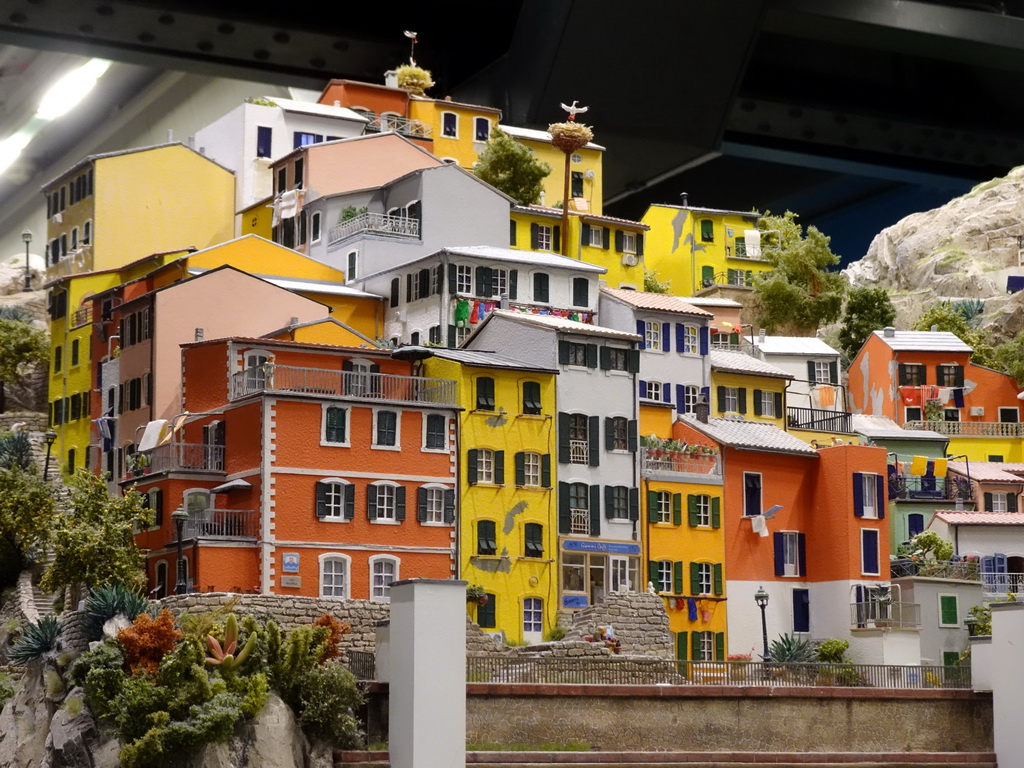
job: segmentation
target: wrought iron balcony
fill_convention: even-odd
[[[977,560],[969,561],[944,561],[912,559],[891,560],[890,567],[891,578],[917,576],[921,577],[978,582],[981,578],[980,564]]]
[[[73,313],[72,318],[72,328],[77,328],[89,324],[92,319],[92,313],[93,311],[91,306],[86,306],[80,308]]]
[[[972,490],[971,485],[967,478],[952,474],[947,477],[922,476],[899,474],[889,474],[888,479],[888,491],[890,500],[958,500],[972,500]]]
[[[692,454],[681,451],[670,451],[653,448],[645,448],[641,455],[641,472],[646,476],[665,474],[676,474],[721,475],[720,455],[716,454]]]
[[[921,627],[920,614],[920,605],[916,603],[877,601],[851,603],[851,628],[860,629],[886,628],[893,629],[917,629]]]
[[[365,129],[365,133],[375,133],[391,131],[408,137],[428,139],[432,138],[432,130],[429,126],[417,120],[409,119],[398,115],[386,114],[377,114],[371,111],[360,112],[370,120]]]
[[[796,407],[787,407],[787,417],[789,427],[795,429],[852,434],[852,419],[849,413],[842,411],[834,411],[825,409]]]
[[[212,444],[167,443],[140,454],[148,459],[148,466],[140,468],[143,473],[152,473],[186,471],[197,472],[224,472],[224,446]]]
[[[189,520],[184,523],[182,535],[184,539],[232,539],[255,540],[258,534],[258,519],[255,510],[212,509],[191,512]]]
[[[334,245],[356,234],[370,234],[388,237],[418,239],[420,235],[420,221],[416,218],[366,212],[332,227],[329,232],[328,241],[329,247]]]
[[[945,435],[965,437],[1024,437],[1024,424],[1013,422],[965,422],[936,420],[938,421],[908,421],[903,425],[908,430],[930,430]]]
[[[233,374],[231,384],[231,400],[251,395],[271,392],[360,399],[451,406],[457,405],[456,382],[452,380],[378,373],[331,370],[264,364]]]

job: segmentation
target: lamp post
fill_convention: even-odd
[[[766,610],[769,600],[769,594],[760,585],[754,596],[755,602],[760,609],[761,613],[762,636],[763,644],[763,660],[766,662],[770,661],[770,654],[768,648],[768,643],[766,621]]]
[[[29,260],[29,247],[33,237],[32,232],[26,228],[21,234],[22,239],[25,244],[25,266],[24,289],[25,293],[31,291],[31,276]]]
[[[44,467],[44,481],[48,479],[48,472],[52,447],[58,436],[56,432],[50,429],[44,435],[47,448],[46,453]]]
[[[183,506],[179,506],[171,516],[175,526],[176,532],[177,559],[176,563],[177,569],[176,583],[174,591],[175,594],[185,594],[187,587],[185,569],[185,563],[182,552],[182,544],[183,526],[189,517]]]

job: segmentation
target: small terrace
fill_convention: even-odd
[[[258,535],[258,518],[255,510],[214,509],[191,511],[189,520],[184,523],[182,535],[183,540],[200,539],[215,539],[256,540]]]
[[[917,629],[921,628],[920,605],[916,603],[899,602],[880,600],[872,600],[864,602],[855,602],[850,605],[851,629],[874,629],[878,628],[895,629]]]
[[[395,114],[378,114],[371,111],[361,111],[359,112],[369,120],[365,129],[365,133],[395,132],[407,137],[428,139],[432,138],[432,132],[430,127],[420,121],[406,118]]]
[[[834,411],[825,409],[798,407],[787,407],[787,418],[789,427],[795,429],[852,434],[852,421],[851,414],[843,411]]]
[[[373,401],[451,406],[457,405],[456,382],[451,380],[356,371],[345,371],[266,364],[245,369],[231,376],[231,400],[255,394],[274,393],[302,394]]]
[[[947,477],[923,476],[900,474],[890,474],[888,478],[889,500],[971,500],[973,496],[971,484],[968,478],[952,474]]]
[[[418,239],[420,235],[420,220],[415,218],[377,213],[364,212],[329,229],[328,244],[330,248],[346,239],[358,234],[368,234],[394,238]]]
[[[981,571],[982,593],[988,597],[1004,597],[1009,594],[1019,595],[1024,593],[1024,573]]]
[[[971,422],[949,421],[925,421],[907,421],[903,426],[909,430],[929,430],[945,435],[963,437],[1024,437],[1024,423],[1006,422]]]
[[[175,442],[156,446],[155,448],[129,456],[126,462],[126,474],[122,482],[152,474],[175,472],[208,472],[224,473],[224,445],[181,443]]]
[[[664,479],[672,479],[684,475],[695,475],[718,476],[722,475],[719,452],[714,447],[699,445],[690,445],[676,441],[661,441],[654,436],[642,438],[641,459],[641,472],[646,477],[660,476]]]
[[[890,561],[890,572],[891,578],[909,577],[919,577],[978,582],[981,578],[980,564],[977,560],[963,561],[943,561],[908,558]]]

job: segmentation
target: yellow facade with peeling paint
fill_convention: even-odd
[[[423,376],[457,380],[461,412],[459,424],[460,501],[458,520],[459,577],[482,588],[489,596],[487,604],[466,603],[470,616],[489,632],[501,632],[511,641],[540,641],[554,626],[558,604],[557,523],[555,516],[555,457],[554,452],[555,374],[551,371],[468,363],[434,356],[423,362]]]

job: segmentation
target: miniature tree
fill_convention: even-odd
[[[952,333],[973,349],[970,361],[977,364],[995,368],[998,364],[993,349],[987,341],[985,332],[972,326],[955,305],[947,301],[939,301],[923,312],[914,323],[913,329],[918,331],[938,330]]]
[[[24,317],[0,317],[0,414],[6,409],[5,382],[14,382],[26,373],[27,369],[34,365],[46,362],[49,352],[49,346],[46,333],[33,327]]]
[[[848,360],[852,360],[863,344],[873,331],[882,329],[893,324],[897,315],[886,289],[878,288],[853,287],[849,293],[838,337],[842,351]]]
[[[432,78],[430,71],[419,67],[414,64],[400,65],[396,70],[396,75],[399,88],[407,91],[411,94],[417,96],[425,96],[426,90],[436,85]]]
[[[579,111],[586,111],[587,108],[576,108],[574,101],[572,107],[562,106],[570,115],[568,122],[556,123],[549,125],[548,130],[552,138],[552,145],[565,153],[564,172],[564,186],[562,206],[562,221],[563,231],[568,233],[568,205],[570,190],[570,161],[571,155],[593,140],[594,136],[592,129],[585,124],[575,122],[575,114]],[[562,255],[568,255],[569,237],[562,237]]]
[[[520,205],[529,205],[539,201],[544,178],[550,174],[551,168],[548,164],[538,160],[528,148],[513,139],[498,128],[494,128],[486,147],[479,155],[478,162],[473,171],[478,178],[511,197]]]
[[[14,584],[18,574],[30,560],[33,553],[45,548],[54,516],[55,503],[49,488],[37,472],[14,467],[0,470],[0,588]]]

